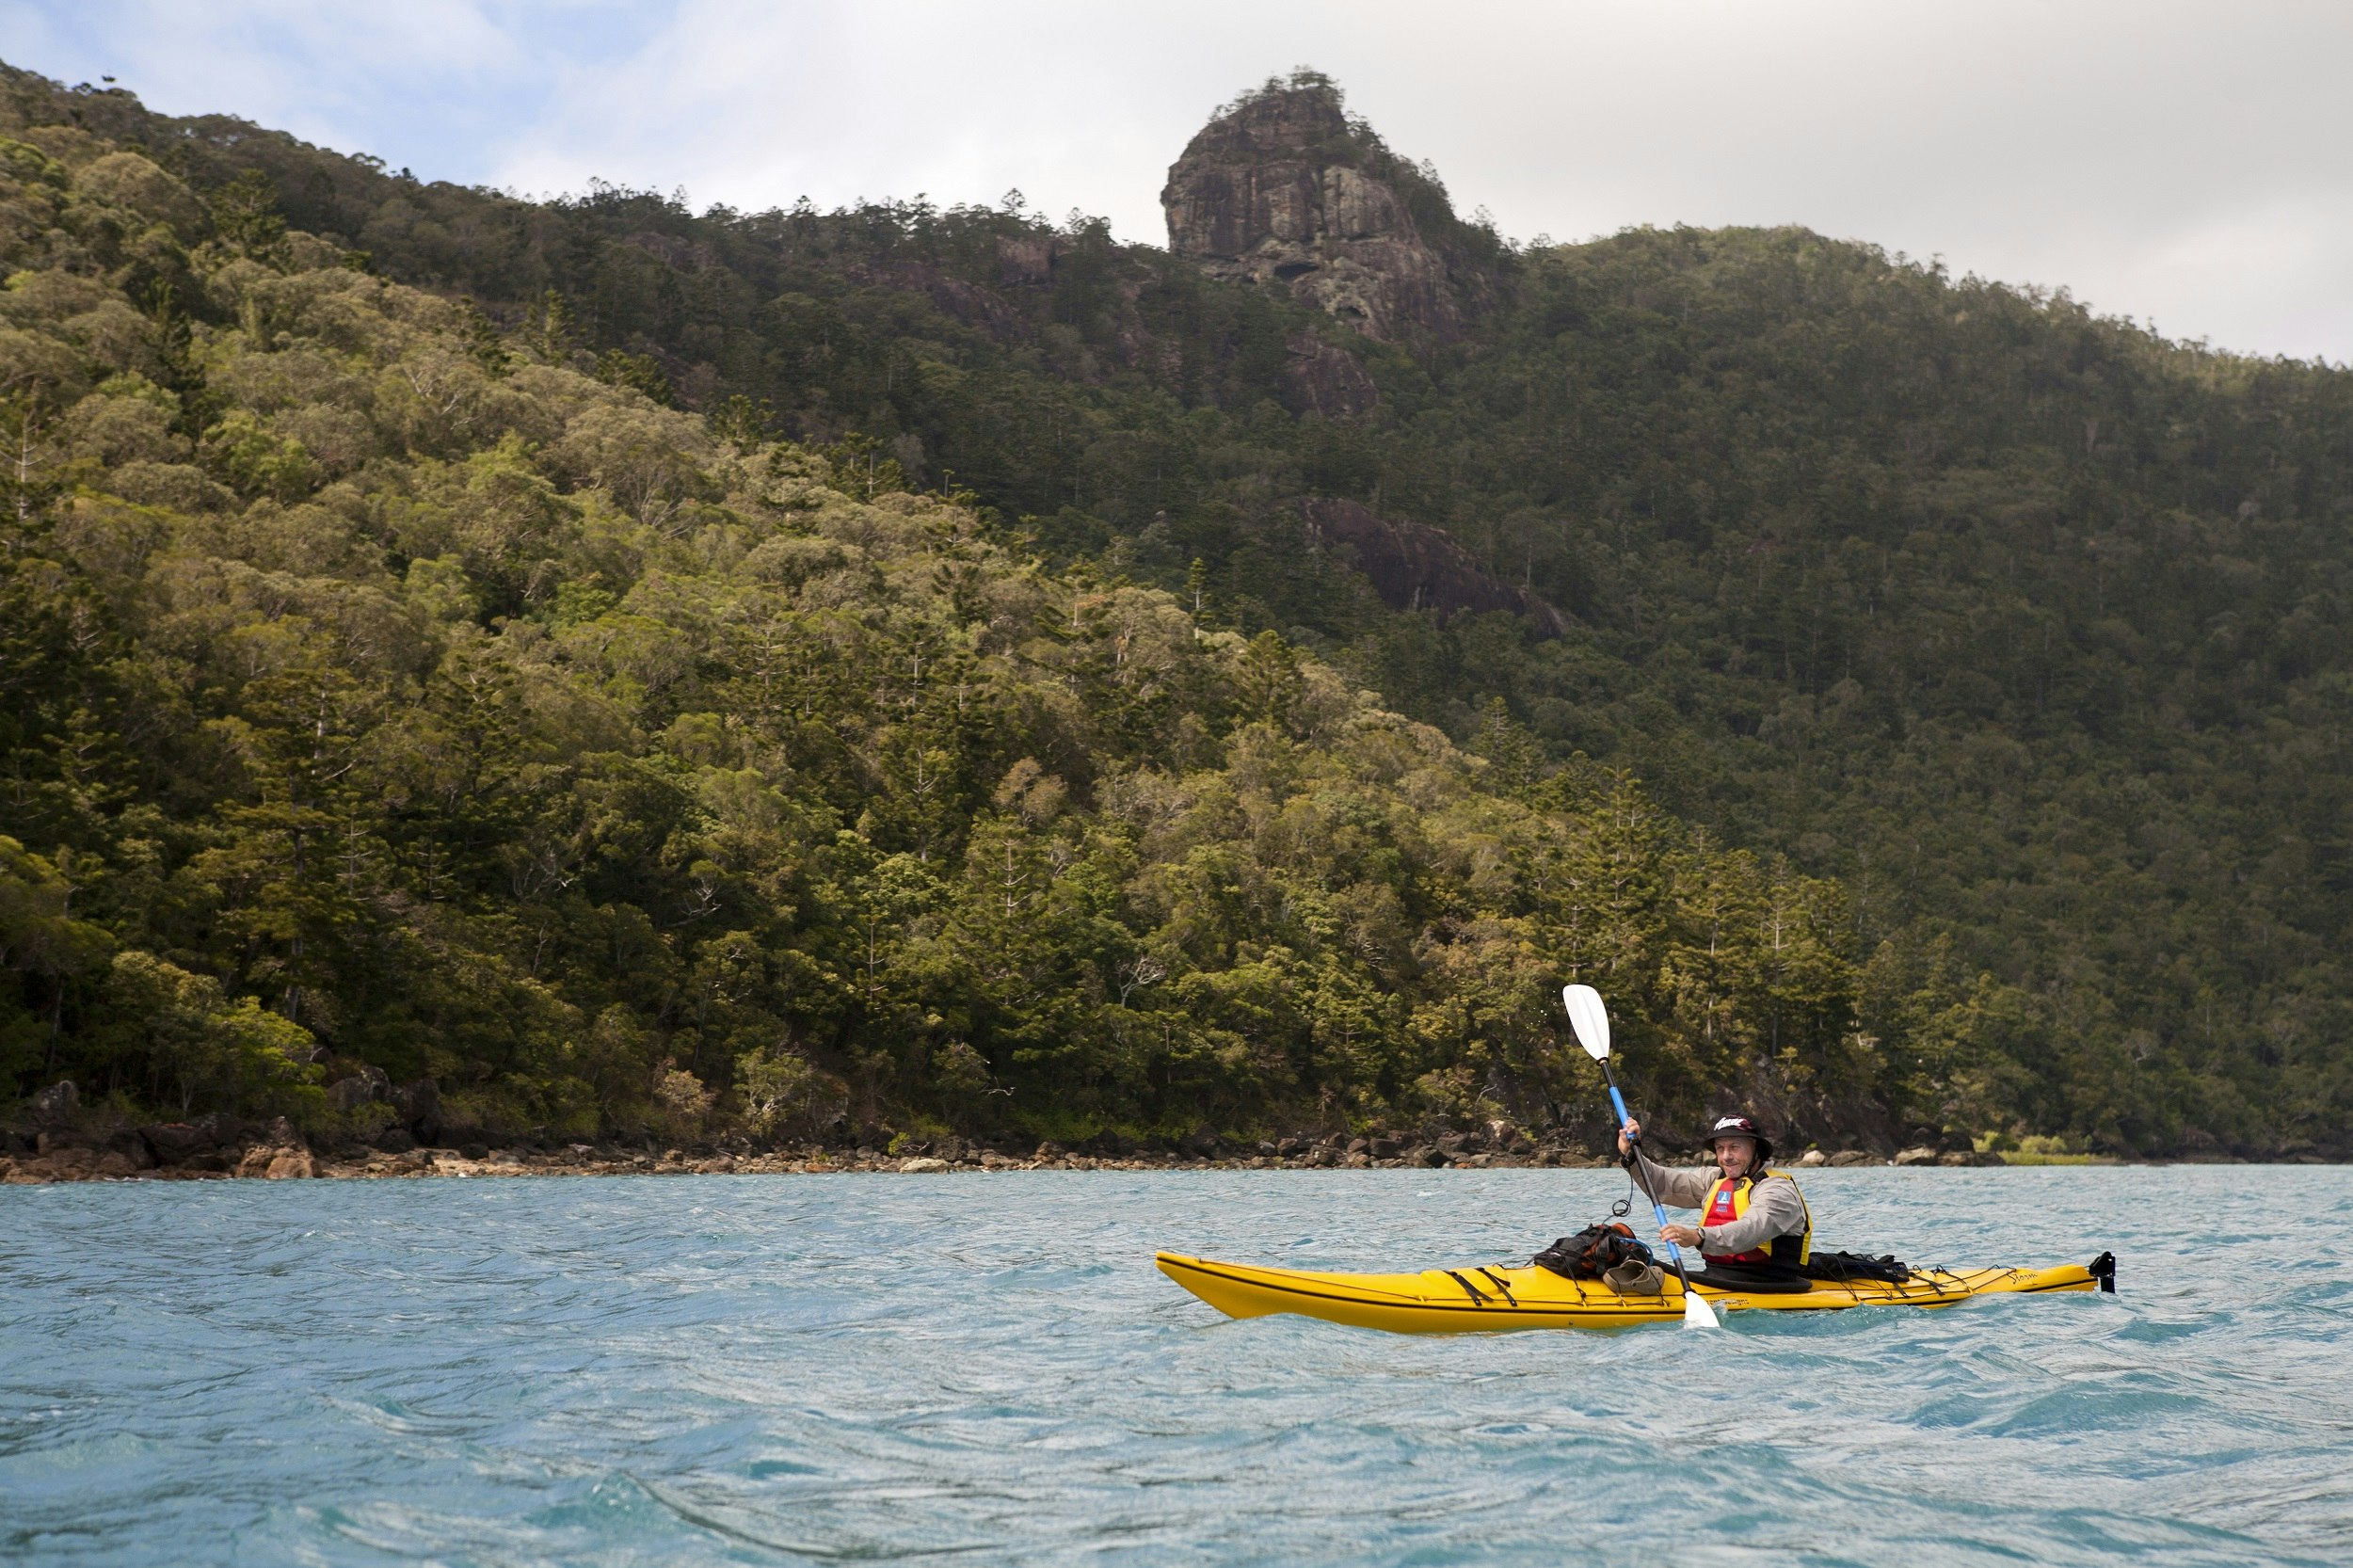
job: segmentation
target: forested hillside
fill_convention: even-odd
[[[283,1108],[355,1133],[392,1112],[328,1080],[435,1078],[457,1117],[549,1135],[946,1129],[1156,1136],[1500,1115],[1536,1126],[1593,1096],[1553,1022],[1561,979],[1591,978],[1617,1000],[1646,1089],[1683,1116],[1742,1094],[1809,1130],[2049,1134],[2139,1151],[2341,1149],[2347,1084],[2346,570],[2353,562],[2353,376],[2169,344],[2081,309],[1796,232],[1636,232],[1585,246],[1517,250],[1446,211],[1443,186],[1353,124],[1327,152],[1390,179],[1459,279],[1453,337],[1378,342],[1282,288],[1215,280],[1181,254],[1114,244],[1100,222],[923,203],[744,215],[614,189],[547,206],[417,180],[227,120],[164,120],[132,100],[9,74],[5,120],[8,515],[0,935],[16,978],[0,1069],[20,1092],[65,1076],[144,1110]]]

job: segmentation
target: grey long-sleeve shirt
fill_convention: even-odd
[[[1746,1213],[1734,1222],[1703,1227],[1702,1253],[1721,1256],[1764,1248],[1776,1237],[1800,1234],[1807,1228],[1807,1211],[1795,1181],[1784,1176],[1765,1176],[1752,1186]],[[1699,1208],[1721,1173],[1716,1166],[1680,1170],[1661,1166],[1638,1153],[1645,1178],[1660,1202],[1673,1208]]]

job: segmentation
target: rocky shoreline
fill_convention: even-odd
[[[550,1149],[529,1144],[317,1148],[282,1119],[271,1127],[222,1136],[223,1128],[197,1124],[168,1124],[110,1131],[52,1130],[12,1135],[0,1158],[0,1185],[28,1185],[87,1180],[387,1179],[573,1176],[778,1175],[856,1172],[913,1175],[1016,1171],[1609,1168],[1615,1160],[1572,1144],[1449,1135],[1428,1141],[1358,1137],[1289,1138],[1241,1150],[1076,1153],[1048,1142],[1024,1153],[944,1138],[893,1150],[808,1144],[764,1151],[632,1148],[578,1144]],[[2005,1163],[2001,1157],[1918,1145],[1894,1154],[1809,1149],[1794,1162],[1799,1168],[1857,1165],[1963,1166]]]

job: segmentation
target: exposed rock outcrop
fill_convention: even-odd
[[[1050,285],[1060,248],[1057,239],[1049,234],[1028,233],[1016,236],[1000,237],[998,242],[1003,285],[1007,287],[1041,287]]]
[[[1465,315],[1487,293],[1488,284],[1448,232],[1461,228],[1434,180],[1388,151],[1368,128],[1347,118],[1337,88],[1305,72],[1248,95],[1198,132],[1173,168],[1161,197],[1174,253],[1194,260],[1219,279],[1286,283],[1295,296],[1383,341],[1442,342],[1460,336]]]
[[[1443,530],[1409,520],[1384,517],[1354,501],[1315,498],[1302,504],[1303,514],[1311,531],[1323,543],[1349,546],[1357,564],[1388,606],[1404,610],[1433,610],[1441,616],[1503,610],[1525,616],[1542,637],[1557,637],[1567,630],[1561,612],[1527,589],[1497,579]]]
[[[1379,403],[1377,388],[1354,356],[1307,332],[1301,332],[1289,339],[1285,373],[1291,389],[1290,404],[1297,411],[1317,413],[1327,418],[1345,417],[1368,410]]]
[[[35,1123],[41,1126],[61,1125],[70,1120],[79,1106],[78,1093],[75,1085],[71,1080],[65,1080],[31,1095],[27,1106]]]
[[[854,269],[862,281],[876,286],[926,296],[937,311],[964,325],[985,332],[1002,343],[1022,342],[1032,335],[1028,319],[997,293],[920,262],[898,260]],[[1048,259],[1035,281],[1042,284],[1050,279],[1051,246],[1045,248]],[[1016,286],[1012,274],[1016,263],[1007,261],[1007,286]],[[1024,276],[1022,283],[1033,281]]]
[[[369,1064],[338,1060],[330,1065],[330,1080],[327,1086],[329,1104],[341,1111],[350,1111],[360,1106],[389,1098],[391,1088],[389,1078],[380,1068]],[[345,1069],[339,1076],[334,1073],[338,1065]]]

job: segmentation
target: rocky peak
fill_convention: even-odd
[[[1444,342],[1460,335],[1466,306],[1485,294],[1485,282],[1452,241],[1461,225],[1433,179],[1390,152],[1368,127],[1347,116],[1339,90],[1321,76],[1304,72],[1248,94],[1209,120],[1172,168],[1162,197],[1173,252],[1195,260],[1215,278],[1286,285],[1298,297],[1371,337],[1387,341]]]

